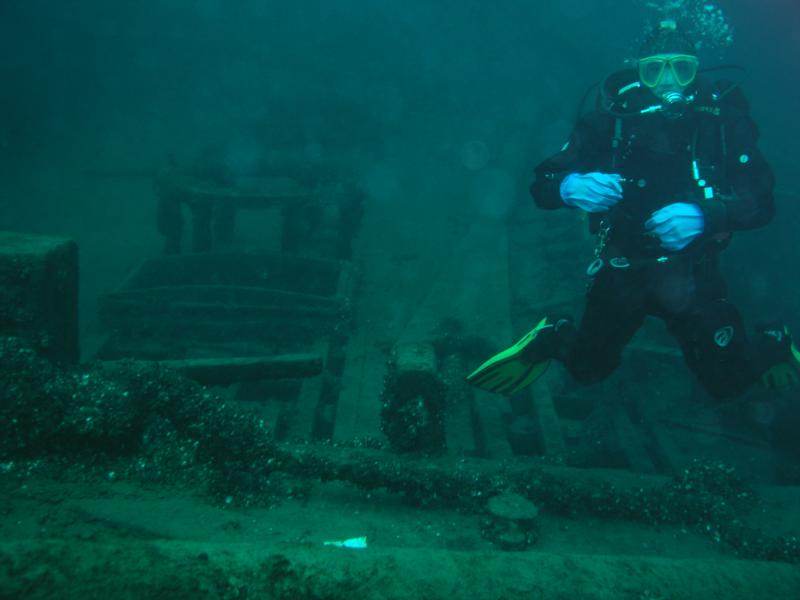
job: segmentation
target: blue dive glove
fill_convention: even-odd
[[[560,185],[560,194],[565,205],[577,208],[590,213],[603,212],[617,204],[622,198],[622,177],[617,174],[609,174],[597,172],[585,173],[587,174],[574,173],[567,175]]]
[[[704,231],[704,216],[699,206],[691,203],[673,203],[653,212],[650,218],[645,224],[645,229],[659,238],[661,242],[661,247],[671,251],[678,251],[683,249]]]

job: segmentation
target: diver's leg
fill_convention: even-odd
[[[566,340],[559,358],[576,381],[585,385],[603,380],[619,366],[623,349],[643,323],[645,315],[644,292],[636,280],[637,274],[607,267],[596,276],[588,295],[586,307],[579,326]]]
[[[582,322],[577,329],[569,317],[549,315],[543,319],[528,333],[515,344],[492,357],[467,376],[470,383],[488,391],[512,395],[538,379],[553,359],[560,360],[579,383],[591,383],[602,380],[618,366],[622,350],[641,324],[644,318],[643,291],[636,278],[613,272],[598,275],[592,286]]]
[[[669,331],[679,342],[687,365],[710,394],[717,399],[731,398],[740,394],[758,379],[759,372],[752,346],[746,335],[741,316],[735,306],[723,299],[716,299],[700,305],[697,309],[683,315],[674,317],[668,321]]]

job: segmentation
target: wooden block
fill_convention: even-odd
[[[405,342],[397,345],[394,350],[395,360],[395,369],[398,374],[411,373],[426,373],[435,376],[437,369],[437,365],[435,353],[432,344],[423,342]]]
[[[42,355],[57,362],[76,363],[79,359],[78,320],[78,247],[74,241],[64,238],[23,234],[10,232],[0,232],[0,334],[22,337]]]
[[[381,426],[393,448],[402,451],[440,451],[446,446],[445,425],[446,389],[439,375],[436,355],[432,343],[423,341],[415,342],[406,341],[398,344],[393,351],[389,371],[382,395]]]

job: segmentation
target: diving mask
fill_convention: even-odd
[[[698,57],[686,54],[660,54],[640,59],[638,63],[640,80],[645,87],[656,88],[661,84],[668,66],[671,70],[674,81],[681,87],[686,87],[694,81],[698,70]]]

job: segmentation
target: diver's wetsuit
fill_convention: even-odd
[[[608,212],[590,215],[594,231],[607,230],[607,241],[600,254],[604,264],[594,277],[583,318],[577,330],[567,328],[558,356],[577,380],[586,383],[603,379],[618,366],[622,350],[649,314],[663,319],[683,350],[687,364],[712,395],[719,398],[734,396],[756,381],[760,374],[776,360],[768,335],[747,340],[737,308],[726,301],[726,287],[718,269],[718,256],[732,232],[756,228],[767,224],[774,215],[773,173],[757,148],[758,129],[748,114],[747,102],[740,90],[727,84],[697,84],[696,98],[680,118],[671,118],[662,113],[639,114],[641,110],[659,103],[647,89],[625,86],[638,80],[635,71],[624,71],[607,78],[600,107],[579,120],[566,147],[537,167],[531,192],[538,206],[547,209],[564,208],[558,187],[566,174],[591,172],[618,173],[625,178],[623,200]],[[657,238],[646,236],[644,224],[653,211],[675,202],[696,203],[703,211],[705,232],[678,253],[662,249]]]

